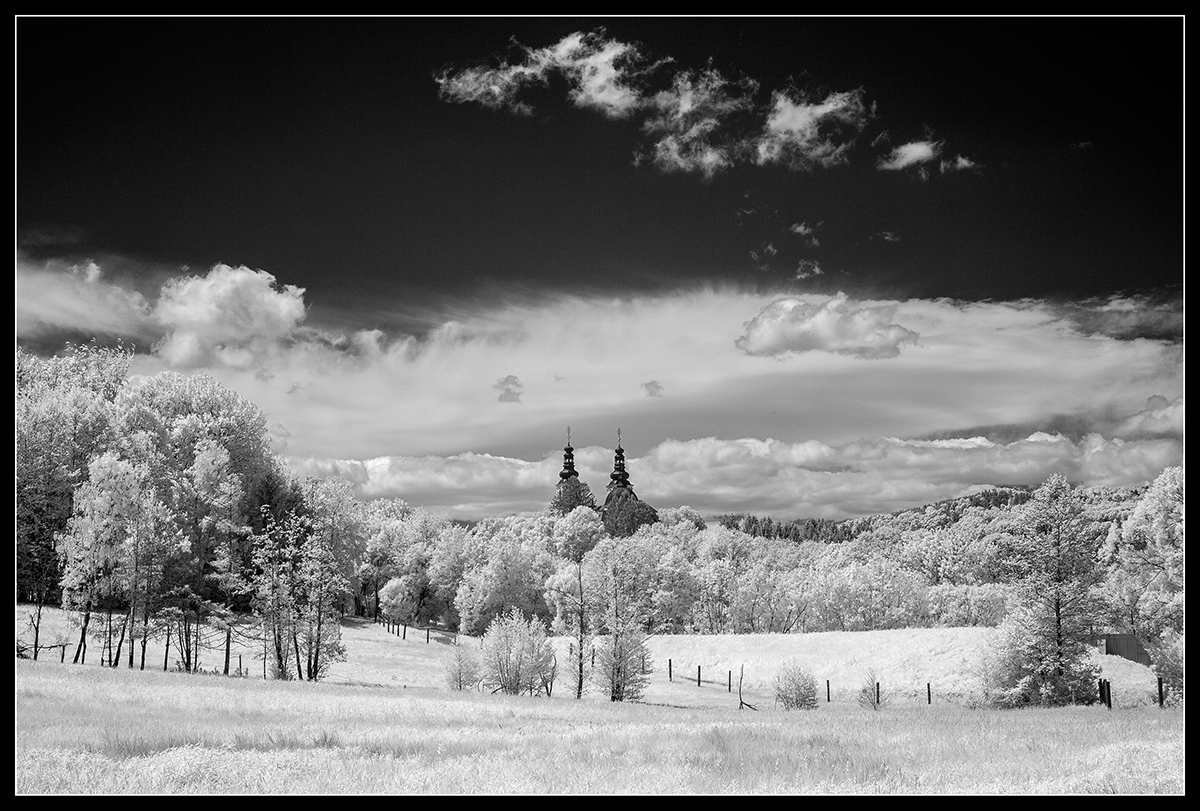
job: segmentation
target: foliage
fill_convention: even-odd
[[[491,621],[483,637],[482,656],[483,684],[494,692],[502,692],[513,695],[526,694],[549,694],[555,662],[554,654],[547,637],[547,630],[543,621],[532,617],[527,620],[515,608]]]
[[[551,514],[564,516],[581,507],[596,509],[595,499],[588,485],[580,480],[578,476],[572,476],[560,481],[548,508]]]
[[[638,628],[626,626],[597,639],[595,648],[596,660],[593,676],[599,690],[613,702],[642,700],[649,682],[649,675],[653,669],[652,657],[646,643],[648,636]]]
[[[809,710],[816,709],[818,705],[817,683],[814,675],[810,670],[794,660],[788,660],[781,665],[773,680],[774,695],[777,701],[786,710],[802,709]]]
[[[473,689],[479,684],[482,676],[481,666],[478,657],[466,647],[455,642],[451,658],[446,662],[445,673],[445,680],[448,687],[453,690],[458,691]]]
[[[1183,700],[1184,688],[1185,634],[1168,627],[1157,644],[1153,645],[1150,652],[1154,663],[1153,668],[1156,675],[1163,679],[1163,685],[1167,694],[1165,700],[1176,704]]]
[[[859,706],[876,711],[888,705],[889,697],[882,690],[877,673],[874,669],[868,669],[863,677],[863,681],[856,695],[856,702]]]
[[[1096,700],[1097,667],[1087,664],[1098,606],[1093,591],[1104,573],[1096,560],[1099,543],[1097,526],[1088,521],[1081,496],[1061,475],[1052,475],[1021,508],[1015,519],[1009,559],[1017,575],[1014,606],[1003,625],[1004,654],[1001,664],[1001,683],[1005,688],[998,700],[1004,705],[1090,703]]]

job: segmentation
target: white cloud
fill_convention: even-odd
[[[959,154],[953,161],[943,160],[940,164],[940,170],[943,174],[952,171],[962,171],[976,169],[980,168],[980,164]]]
[[[165,334],[154,350],[173,368],[185,369],[217,365],[240,369],[251,369],[282,340],[290,336],[305,316],[303,289],[290,285],[277,285],[274,276],[261,270],[217,264],[205,276],[192,276],[173,280],[164,285],[153,313]]]
[[[743,147],[725,124],[731,118],[754,110],[753,95],[757,88],[756,83],[744,78],[737,82],[726,80],[718,71],[711,69],[697,72],[686,71],[676,74],[670,89],[658,92],[647,100],[648,116],[643,125],[643,131],[656,139],[650,150],[639,153],[638,160],[648,160],[664,171],[696,171],[708,178],[733,165]]]
[[[801,280],[823,274],[823,271],[816,260],[805,260],[801,259],[798,263],[794,278]]]
[[[899,170],[936,160],[940,155],[944,142],[927,140],[910,142],[896,147],[885,158],[880,158],[877,165],[880,170]]]
[[[1077,444],[1063,438],[1035,437],[1000,445],[981,438],[924,441],[887,438],[862,440],[837,446],[811,441],[794,443],[746,438],[728,440],[706,437],[687,441],[665,440],[638,457],[627,458],[628,470],[641,497],[658,508],[689,505],[709,516],[731,511],[770,514],[785,519],[807,517],[844,518],[907,508],[1004,484],[1038,485],[1055,472],[1087,486],[1136,486],[1153,479],[1164,467],[1180,463],[1180,449],[1169,442],[1108,440],[1093,434]],[[394,457],[355,462],[291,459],[292,468],[303,475],[340,476],[351,482],[363,497],[399,496],[411,503],[465,519],[537,511],[548,505],[562,460],[552,452],[537,462],[482,454],[460,454],[449,457]],[[611,468],[612,450],[593,446],[575,451],[581,479],[600,491]]]
[[[479,66],[444,71],[435,77],[441,97],[449,101],[478,103],[488,108],[526,115],[533,113],[532,107],[517,97],[525,87],[546,85],[552,73],[563,76],[568,81],[570,101],[577,106],[594,109],[611,118],[624,118],[642,105],[642,97],[627,81],[646,68],[636,46],[605,38],[601,32],[585,33],[576,32],[565,37],[553,46],[539,49],[524,48],[524,63],[515,65],[504,63],[494,68]]]
[[[897,357],[902,343],[916,343],[918,334],[892,322],[897,305],[866,305],[853,303],[844,293],[840,293],[822,304],[814,304],[798,298],[783,298],[771,303],[745,325],[746,333],[735,342],[745,354],[777,356],[789,352],[824,351],[873,359]]]
[[[142,294],[106,279],[100,265],[89,260],[69,266],[57,261],[38,265],[19,255],[16,264],[16,330],[18,339],[37,340],[70,331],[74,337],[84,333],[99,337],[119,337],[148,345],[158,338],[159,331],[151,315],[150,304]]]
[[[622,427],[639,462],[631,470],[639,494],[669,507],[704,499],[717,511],[800,512],[832,516],[935,500],[984,482],[1028,481],[1060,468],[1077,480],[1118,481],[1182,458],[1182,347],[1172,340],[1124,339],[1081,329],[1074,311],[1040,301],[972,303],[947,300],[859,301],[843,296],[790,298],[720,288],[625,299],[562,296],[466,308],[422,338],[365,330],[345,335],[296,324],[300,294],[228,268],[200,287],[173,334],[179,355],[260,406],[273,427],[273,445],[297,458],[361,466],[376,458],[437,459],[438,476],[419,484],[423,462],[404,462],[406,499],[489,514],[545,504],[549,497],[527,460],[552,455],[566,424],[585,445]],[[221,301],[219,279],[228,272],[252,290],[246,318],[198,315],[203,302]],[[474,500],[466,453],[497,478]],[[147,375],[169,367],[177,355],[138,355],[134,372]],[[1158,305],[1132,298],[1112,305],[1123,320]],[[592,481],[602,485],[611,469],[611,451],[597,450]],[[972,431],[973,426],[1031,426],[1022,434]],[[518,499],[505,484],[505,476],[529,476]],[[653,397],[651,383],[661,383],[669,369],[671,397]],[[496,406],[505,391],[520,396],[521,408]],[[231,347],[249,354],[234,365],[223,351]],[[1070,439],[1059,435],[1061,414],[1070,416]],[[552,485],[561,459],[547,462]],[[891,357],[886,363],[863,363],[862,357]],[[305,320],[320,320],[319,301]]]
[[[772,103],[762,133],[755,142],[755,163],[762,164],[782,163],[795,170],[810,170],[818,166],[829,167],[846,161],[855,136],[873,116],[864,103],[861,90],[831,93],[822,101],[812,102],[803,93],[775,91],[772,95]]]

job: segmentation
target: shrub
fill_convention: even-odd
[[[879,678],[873,669],[869,669],[865,675],[864,679],[856,698],[858,704],[863,707],[874,711],[880,709],[888,704],[888,698],[878,687]]]
[[[1162,678],[1165,692],[1165,703],[1177,704],[1183,701],[1184,679],[1184,657],[1185,635],[1168,628],[1159,643],[1153,647],[1151,652],[1154,663],[1153,669],[1156,675]]]
[[[555,657],[547,637],[545,623],[535,617],[525,621],[519,610],[514,608],[506,615],[496,617],[488,627],[483,640],[483,683],[494,691],[516,695],[544,693],[548,695],[555,668]]]
[[[446,684],[453,690],[460,691],[476,688],[481,679],[481,667],[478,658],[468,649],[456,643],[454,647],[452,656],[447,662],[445,669]]]
[[[811,671],[792,660],[785,662],[776,674],[773,682],[776,701],[786,710],[803,709],[809,710],[817,708],[818,703],[816,679]]]
[[[639,629],[626,627],[619,632],[602,637],[595,643],[596,661],[593,677],[602,693],[607,694],[611,701],[639,701],[644,695],[653,667],[651,656],[646,642],[649,637]]]

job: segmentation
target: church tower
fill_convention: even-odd
[[[607,486],[608,494],[600,512],[606,531],[614,537],[627,537],[633,534],[641,525],[658,522],[657,512],[649,505],[639,499],[633,490],[626,467],[624,453],[618,428],[618,441],[614,456],[614,468]]]

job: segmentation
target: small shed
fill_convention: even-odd
[[[1139,640],[1133,634],[1105,634],[1104,639],[1104,653],[1123,657],[1147,666],[1152,666],[1151,658]]]

